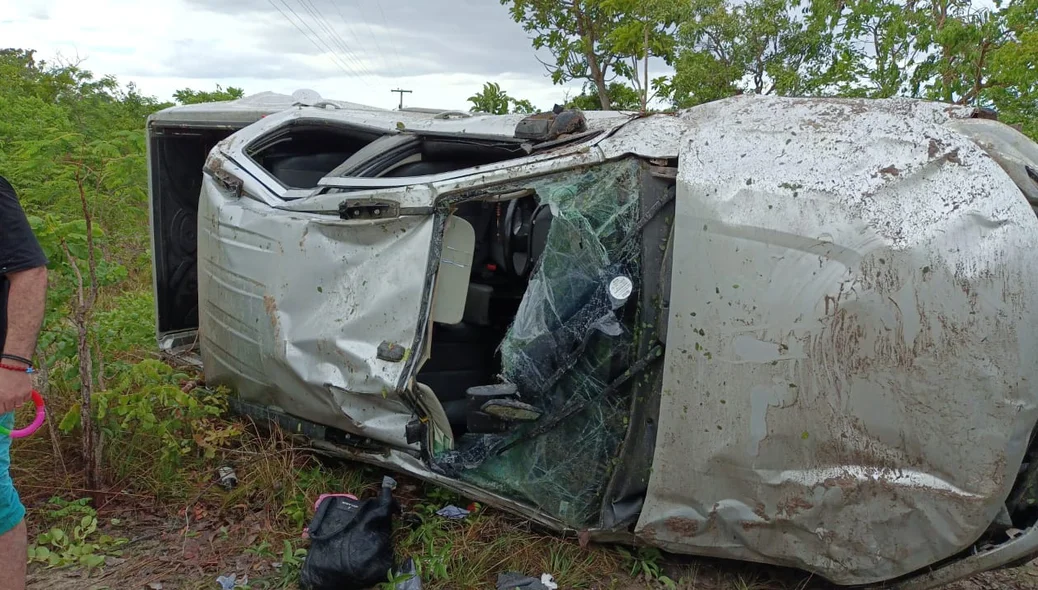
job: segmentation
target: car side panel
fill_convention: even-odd
[[[944,124],[967,113],[906,101],[842,101],[747,98],[687,111],[678,182],[675,248],[661,417],[647,501],[636,530],[641,539],[672,551],[765,562],[810,570],[838,584],[873,583],[909,574],[969,548],[1002,511],[1038,415],[1038,257],[1038,220],[1012,179],[973,142]]]
[[[233,386],[246,401],[273,406],[300,417],[396,447],[405,447],[405,425],[413,412],[399,397],[398,387],[418,330],[435,222],[434,215],[405,216],[386,221],[346,221],[331,216],[279,211],[251,198],[230,195],[207,175],[200,198],[198,259],[201,350],[208,382]],[[383,341],[403,348],[405,354],[390,361],[380,357],[378,350]]]

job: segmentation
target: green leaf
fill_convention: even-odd
[[[81,407],[79,403],[76,403],[71,406],[59,423],[59,428],[63,433],[68,434],[74,430],[80,423],[81,419],[80,415]]]
[[[68,250],[74,257],[78,259],[83,260],[87,259],[88,255],[88,251],[87,247],[83,244],[71,241],[66,243]]]

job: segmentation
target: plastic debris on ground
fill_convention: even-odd
[[[437,515],[445,518],[458,520],[466,518],[470,513],[470,511],[453,505],[448,505],[436,512]]]
[[[422,590],[422,583],[417,571],[417,567],[413,558],[409,558],[399,566],[395,572],[394,579],[397,580],[393,586],[393,590]]]
[[[221,486],[226,490],[230,490],[237,486],[238,482],[235,470],[229,466],[223,466],[218,469],[218,479]]]
[[[541,203],[549,203],[554,216],[545,247],[514,320],[500,346],[503,378],[517,385],[521,401],[544,411],[542,418],[502,434],[468,434],[459,439],[454,450],[439,454],[433,463],[446,474],[534,506],[572,526],[587,526],[597,518],[611,463],[623,439],[634,384],[609,392],[608,385],[634,364],[640,330],[636,321],[616,308],[629,297],[636,300],[641,288],[641,242],[637,225],[641,218],[641,170],[637,162],[621,161],[581,173],[557,175],[522,185],[535,190]],[[535,430],[579,404],[580,408],[543,433]]]
[[[558,586],[552,575],[545,573],[539,579],[537,578],[514,572],[505,572],[498,575],[496,590],[557,590]]]
[[[216,582],[220,585],[220,590],[234,590],[237,588],[248,588],[248,576],[245,576],[239,581],[236,574],[233,573],[228,576],[220,576],[216,578]]]

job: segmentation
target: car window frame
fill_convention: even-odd
[[[309,125],[352,130],[377,136],[363,147],[366,147],[388,136],[397,135],[399,131],[370,125],[360,124],[329,117],[314,116],[316,113],[309,113],[299,116],[292,116],[282,117],[269,127],[257,131],[256,135],[237,147],[231,155],[239,164],[241,168],[261,182],[273,196],[283,201],[290,201],[311,195],[320,188],[319,184],[313,187],[294,187],[287,185],[259,163],[252,154],[276,134],[285,132],[288,128]]]

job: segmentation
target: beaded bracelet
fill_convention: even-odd
[[[25,364],[29,366],[33,366],[32,360],[27,358],[11,354],[4,353],[0,353],[0,359],[5,359]]]
[[[30,365],[26,367],[18,367],[11,365],[0,363],[0,369],[17,372],[22,372],[31,374],[35,372],[34,368]]]

